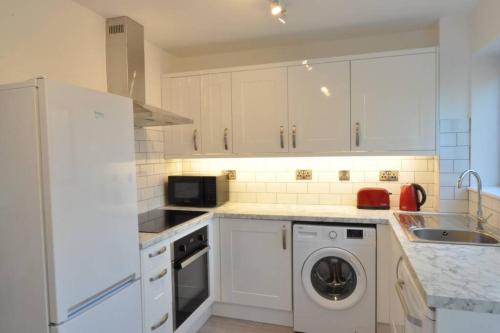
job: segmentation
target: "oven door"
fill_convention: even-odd
[[[182,205],[191,206],[198,206],[203,205],[205,200],[204,195],[204,181],[203,177],[194,177],[175,176],[169,177],[168,186],[168,200],[170,204]]]
[[[190,256],[174,263],[173,267],[174,269],[174,328],[177,329],[209,296],[209,246],[206,246],[201,249]]]

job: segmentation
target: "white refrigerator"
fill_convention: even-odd
[[[127,98],[77,87],[41,78],[21,83],[0,86],[0,333],[141,333],[141,320],[140,273],[132,101]]]

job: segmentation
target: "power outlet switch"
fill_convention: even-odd
[[[379,171],[379,180],[382,181],[398,181],[399,177],[399,171],[395,170],[383,170]]]
[[[296,170],[296,180],[312,180],[312,170],[308,169],[299,169],[301,170]]]

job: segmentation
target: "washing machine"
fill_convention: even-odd
[[[371,225],[331,224],[316,224],[294,223],[293,228],[293,304],[294,332],[319,333],[376,333],[376,227]]]

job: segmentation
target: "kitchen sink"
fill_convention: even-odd
[[[409,240],[413,242],[424,242],[471,245],[477,245],[500,246],[500,230],[484,223],[480,223],[476,218],[470,215],[462,214],[417,213],[394,213]]]
[[[463,243],[486,244],[499,244],[499,241],[495,237],[481,232],[460,230],[432,229],[412,229],[411,231],[417,238],[429,241],[433,241],[451,243]]]

